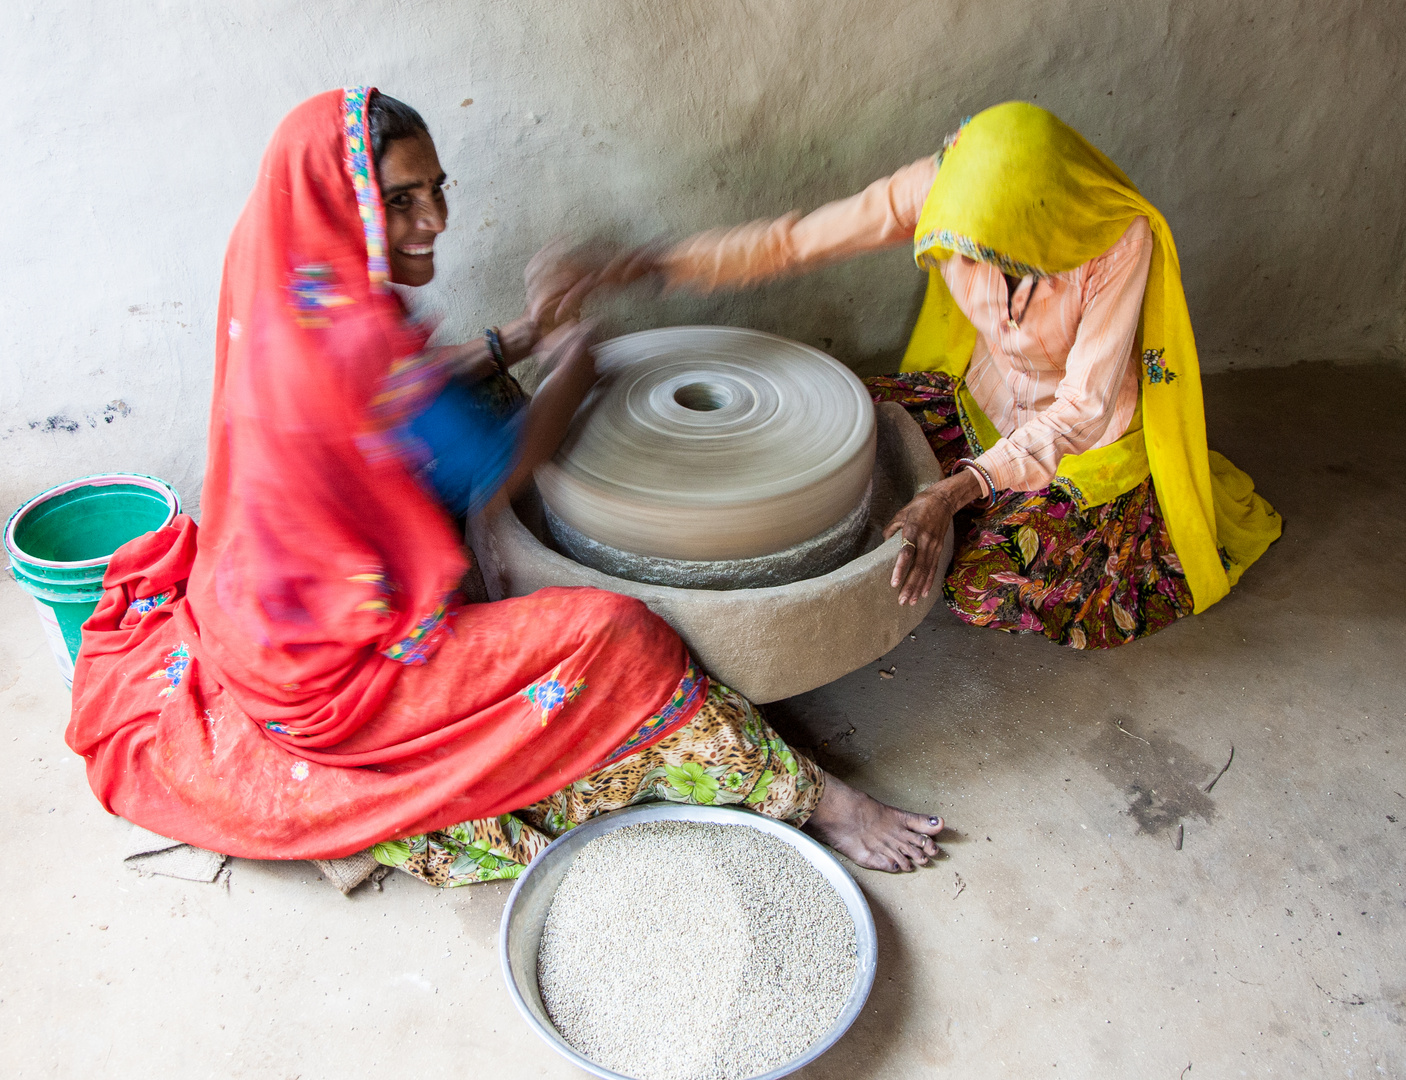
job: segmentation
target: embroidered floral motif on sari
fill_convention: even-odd
[[[165,679],[169,683],[159,691],[158,697],[170,697],[180,685],[185,675],[190,662],[190,653],[187,645],[183,641],[165,657],[166,666],[147,676],[149,680]]]
[[[129,605],[127,611],[128,615],[142,616],[156,609],[173,598],[176,590],[166,590],[150,597],[134,599]]]
[[[559,680],[562,665],[559,664],[546,678],[530,684],[520,692],[520,696],[530,702],[541,713],[541,723],[544,727],[554,714],[581,695],[587,688],[586,680],[580,679],[568,685]]]
[[[452,628],[447,620],[458,611],[454,593],[444,598],[434,610],[422,618],[405,638],[382,650],[382,655],[391,660],[410,665],[422,665],[428,662],[446,634],[452,633]]]
[[[328,309],[349,305],[355,302],[352,298],[339,291],[331,264],[302,265],[293,270],[287,287],[291,304],[298,313],[295,317],[296,324],[304,328],[320,328],[330,326],[332,321],[322,312]]]
[[[1163,360],[1165,348],[1145,349],[1142,355],[1142,361],[1147,371],[1148,383],[1153,384],[1170,383],[1177,378],[1177,373],[1166,367]]]

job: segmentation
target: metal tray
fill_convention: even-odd
[[[838,893],[854,922],[858,960],[855,980],[843,1010],[831,1028],[802,1053],[774,1069],[748,1080],[777,1080],[811,1063],[837,1042],[858,1017],[871,990],[876,971],[877,945],[874,921],[865,897],[848,871],[828,849],[792,826],[753,812],[732,808],[662,803],[637,805],[595,818],[558,837],[528,868],[514,886],[501,919],[499,947],[503,973],[514,1004],[533,1031],[574,1065],[604,1080],[637,1080],[595,1064],[571,1047],[554,1028],[542,1003],[537,980],[537,956],[546,918],[559,884],[582,847],[597,838],[625,826],[662,821],[688,821],[756,828],[792,846],[826,878]]]

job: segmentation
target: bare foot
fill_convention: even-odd
[[[824,794],[803,829],[865,868],[903,873],[928,862],[940,852],[933,839],[945,826],[940,817],[915,814],[883,804],[826,773]]]

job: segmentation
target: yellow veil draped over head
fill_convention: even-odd
[[[1198,613],[1218,601],[1280,534],[1283,520],[1253,489],[1253,481],[1221,455],[1208,451],[1198,359],[1173,239],[1166,221],[1117,166],[1077,132],[1046,111],[1029,103],[1011,102],[989,108],[968,121],[941,153],[938,172],[915,231],[915,259],[930,274],[927,294],[902,363],[902,371],[941,371],[958,379],[958,404],[974,455],[989,449],[1000,436],[963,383],[978,333],[957,306],[936,264],[957,254],[997,265],[1004,273],[1048,275],[1074,269],[1107,251],[1140,215],[1150,223],[1154,246],[1143,304],[1138,347],[1142,366],[1139,410],[1124,437],[1107,446],[1063,458],[1055,481],[1085,508],[1109,501],[1150,477]]]

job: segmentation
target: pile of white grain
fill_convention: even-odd
[[[639,1080],[738,1080],[770,1070],[804,1051],[837,1020],[854,982],[857,967],[855,927],[838,893],[791,845],[751,827],[682,822],[658,822],[625,827],[584,845],[559,886],[547,918],[538,956],[538,982],[549,1017],[568,1043],[593,1062]]]

